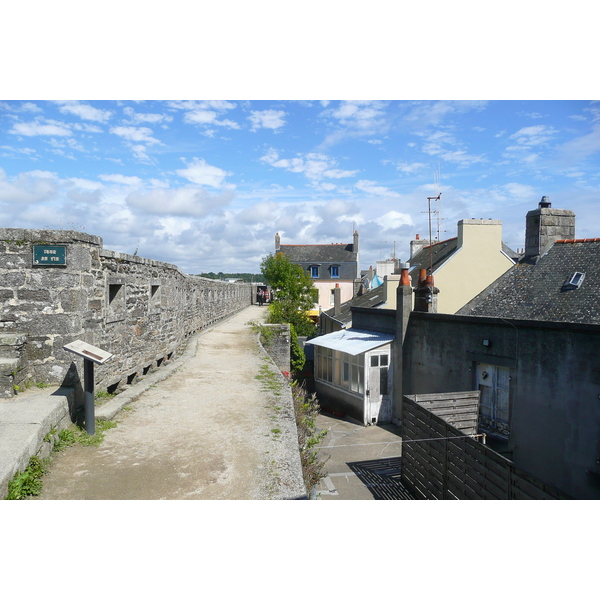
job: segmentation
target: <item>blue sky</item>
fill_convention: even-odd
[[[542,195],[548,195],[554,207],[576,211],[578,237],[600,237],[598,205],[600,182],[600,103],[585,101],[392,101],[290,101],[54,101],[26,100],[0,101],[0,224],[4,227],[77,229],[102,237],[106,248],[174,263],[187,272],[218,271],[258,271],[261,257],[273,250],[274,234],[279,231],[283,243],[351,242],[354,226],[361,235],[361,265],[363,269],[394,252],[405,261],[414,235],[428,236],[427,197],[440,194],[441,238],[456,236],[456,222],[463,218],[490,218],[503,220],[504,241],[515,249],[523,246],[525,213],[536,207]]]

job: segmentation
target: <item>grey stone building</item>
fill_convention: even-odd
[[[535,245],[530,243],[521,260],[457,314],[441,314],[429,311],[428,304],[415,299],[416,310],[412,310],[412,296],[421,293],[412,288],[407,275],[397,291],[397,309],[357,308],[352,309],[352,328],[394,334],[390,360],[393,370],[392,419],[401,424],[404,395],[456,392],[480,390],[479,431],[487,434],[488,444],[512,461],[514,465],[574,498],[600,499],[600,305],[597,300],[600,290],[600,239],[580,240],[574,238],[574,215],[569,211],[561,211],[562,224],[549,226],[548,221],[558,216],[544,206],[528,215],[528,239],[538,239]]]

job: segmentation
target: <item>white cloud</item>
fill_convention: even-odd
[[[34,103],[30,102],[25,102],[19,106],[14,106],[5,102],[0,102],[0,109],[9,112],[43,112],[41,108]]]
[[[417,162],[411,163],[401,162],[396,165],[397,170],[407,174],[411,174],[416,171],[420,169],[425,168],[427,165]]]
[[[25,123],[15,123],[9,133],[31,137],[36,136],[69,136],[73,135],[71,130],[63,123],[55,122],[57,121],[46,120],[45,123],[40,121]]]
[[[279,110],[264,110],[262,111],[251,111],[251,115],[247,118],[251,121],[252,125],[251,131],[255,131],[261,128],[264,128],[276,130],[284,126],[286,122],[284,118],[286,115],[285,111]]]
[[[385,110],[389,103],[381,101],[342,101],[335,107],[327,108],[319,115],[323,118],[329,118],[336,121],[335,126],[342,127],[327,135],[320,147],[324,148],[338,143],[347,138],[354,138],[369,137],[386,134],[389,129],[390,124]]]
[[[166,104],[171,108],[185,111],[183,119],[186,123],[197,125],[202,127],[215,126],[226,127],[232,129],[241,129],[238,123],[229,119],[218,118],[226,112],[235,108],[236,104],[226,101],[173,101]],[[209,129],[201,132],[209,137],[213,137],[215,130]]]
[[[56,174],[45,171],[34,171],[21,173],[13,178],[8,178],[4,170],[0,167],[0,202],[18,205],[21,204],[32,204],[44,202],[55,198],[58,192],[58,188]]]
[[[259,160],[277,168],[283,168],[291,172],[304,174],[310,180],[314,183],[318,182],[325,178],[339,179],[353,176],[359,171],[355,170],[343,170],[335,168],[338,162],[324,154],[316,153],[310,153],[289,159],[280,159],[278,153],[272,148]]]
[[[456,113],[462,113],[474,110],[480,111],[484,109],[487,103],[486,101],[437,101],[433,102],[413,102],[405,118],[407,122],[417,122],[419,127],[426,127],[438,124],[447,117]]]
[[[270,222],[278,207],[278,203],[268,201],[266,202],[260,202],[252,205],[238,213],[236,218],[239,222],[247,224],[254,224],[266,222]]]
[[[137,209],[146,214],[177,216],[205,217],[211,214],[220,212],[222,206],[229,204],[232,197],[231,192],[227,192],[217,195],[210,195],[205,189],[190,186],[173,189],[167,189],[155,188],[146,192],[135,191],[127,196],[126,203],[133,209]]]
[[[594,125],[590,133],[573,139],[562,145],[559,149],[559,154],[570,161],[579,161],[587,159],[590,156],[600,151],[600,125]]]
[[[103,188],[103,184],[99,182],[86,179],[82,178],[72,177],[67,180],[75,186],[82,189],[87,190],[95,190]]]
[[[226,186],[223,184],[225,177],[233,174],[217,167],[210,165],[202,158],[194,158],[192,162],[188,164],[186,169],[182,169],[176,170],[177,175],[181,176],[198,185],[206,185],[214,188],[229,187],[235,187],[230,184]]]
[[[507,150],[514,150],[520,147],[530,147],[544,144],[551,140],[557,132],[553,127],[544,125],[537,125],[523,128],[508,137],[515,140],[517,146],[512,146],[507,148]]]
[[[158,233],[161,235],[178,236],[183,232],[190,229],[192,226],[193,222],[190,218],[184,217],[162,217],[158,219],[158,224],[162,227],[162,231]]]
[[[355,185],[356,188],[367,193],[372,195],[392,197],[400,198],[402,196],[386,187],[382,186],[378,186],[375,182],[367,180],[359,180]]]
[[[389,211],[374,221],[381,226],[385,230],[389,230],[396,229],[404,225],[414,226],[412,218],[409,214],[406,214],[395,211]]]
[[[171,122],[173,119],[173,117],[169,115],[158,114],[154,113],[136,113],[132,107],[124,107],[123,112],[129,117],[129,122],[133,124],[137,124],[145,122],[152,123]]]
[[[103,122],[109,121],[113,113],[108,110],[98,109],[88,104],[84,104],[76,101],[59,101],[59,110],[64,114],[73,114],[85,120],[89,120]]]
[[[104,181],[130,186],[138,186],[142,185],[142,181],[139,177],[135,176],[126,176],[119,174],[103,174],[98,177]]]
[[[117,135],[131,142],[143,142],[147,144],[160,144],[159,140],[151,136],[152,130],[146,127],[131,127],[118,126],[110,129],[110,133]]]

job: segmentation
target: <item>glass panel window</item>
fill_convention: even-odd
[[[311,266],[310,269],[310,276],[313,278],[318,278],[319,275],[318,274],[319,269],[318,266]]]
[[[334,278],[338,278],[339,276],[339,266],[333,265],[331,267],[331,277]]]
[[[379,356],[377,355],[371,355],[370,360],[371,367],[378,367],[379,365]]]
[[[388,356],[387,354],[385,355],[381,355],[380,358],[380,365],[383,366],[387,366],[388,364]]]
[[[353,364],[351,366],[351,391],[358,392],[358,369],[357,365]]]
[[[380,395],[388,395],[388,367],[380,367]]]

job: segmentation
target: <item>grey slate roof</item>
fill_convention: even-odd
[[[335,244],[313,245],[281,245],[280,250],[288,257],[291,262],[300,263],[307,263],[311,262],[320,263],[330,263],[357,262],[357,253],[354,251],[352,242],[349,244]]]
[[[419,269],[425,269],[429,270],[432,258],[434,272],[439,268],[456,252],[458,243],[457,236],[431,245],[431,259],[430,257],[430,246],[423,247],[413,258],[409,260],[411,283],[415,287],[418,283]],[[502,242],[502,251],[515,261],[522,256]]]
[[[324,312],[324,314],[338,322],[341,323],[344,328],[348,327],[352,322],[352,307],[358,307],[373,308],[381,304],[386,301],[385,290],[383,285],[362,295],[355,297],[341,305],[341,311],[338,315],[334,316],[334,307]]]
[[[457,248],[457,238],[454,237],[431,245],[431,254],[430,251],[430,246],[425,246],[409,260],[410,265],[410,269],[409,273],[411,278],[411,284],[415,287],[418,283],[419,269],[429,269],[431,261],[433,264],[433,273],[453,255]]]
[[[521,260],[455,314],[519,319],[579,323],[600,324],[600,237],[590,240],[565,240],[557,242],[534,264]],[[585,278],[578,289],[563,290],[563,286],[576,272],[585,273]]]

